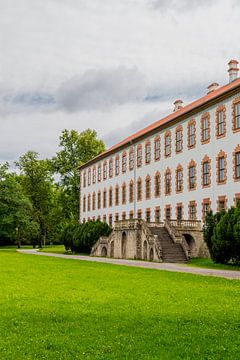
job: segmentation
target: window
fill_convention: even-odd
[[[119,157],[118,155],[115,159],[115,175],[119,175]]]
[[[98,182],[102,181],[101,180],[101,165],[99,165],[98,168]]]
[[[94,185],[96,182],[96,169],[94,166],[93,171],[93,179],[92,180]]]
[[[190,201],[189,206],[189,220],[196,220],[196,202],[194,201]]]
[[[150,142],[147,142],[145,145],[145,163],[148,164],[151,162],[151,146]]]
[[[234,103],[233,122],[233,130],[240,130],[240,99],[238,98],[236,103]]]
[[[193,148],[195,146],[196,142],[196,125],[195,120],[191,120],[188,124],[188,148]]]
[[[92,198],[92,210],[95,210],[96,206],[96,195],[94,191]]]
[[[130,211],[129,214],[129,219],[133,220],[132,219],[134,218],[134,214],[133,211]]]
[[[169,132],[168,131],[165,135],[165,157],[167,157],[171,155],[171,133]]]
[[[109,207],[111,207],[113,203],[113,194],[112,187],[110,187],[109,192]]]
[[[235,179],[240,179],[240,152],[236,152],[235,155]]]
[[[150,176],[147,176],[145,182],[145,193],[146,199],[150,199],[151,197],[151,180]]]
[[[88,202],[87,206],[87,210],[90,211],[91,209],[91,196],[89,193],[88,197],[88,201],[87,204]]]
[[[88,172],[88,186],[92,185],[91,184],[91,169],[89,169]]]
[[[171,173],[169,169],[167,169],[165,173],[165,195],[170,195],[171,193]]]
[[[83,177],[83,187],[86,187],[86,172],[84,172]]]
[[[117,185],[115,188],[115,205],[118,206],[119,204],[119,188]]]
[[[99,190],[98,195],[98,202],[97,200],[98,205],[98,209],[102,208],[101,207],[101,193]]]
[[[151,221],[151,211],[148,207],[146,210],[146,222],[150,223]]]
[[[208,198],[204,199],[203,198],[202,207],[202,212],[203,220],[205,219],[207,215],[210,211],[211,210],[210,205],[210,199]]]
[[[107,204],[107,193],[106,189],[104,189],[103,194],[103,208],[106,208]]]
[[[221,138],[221,137],[225,136],[226,132],[226,111],[225,106],[219,106],[216,111],[216,136],[217,138]]]
[[[106,180],[107,178],[107,162],[104,162],[103,167],[103,179]]]
[[[122,186],[122,204],[126,204],[126,185],[125,182]]]
[[[137,182],[137,200],[140,201],[142,200],[142,181],[140,177]]]
[[[109,214],[109,226],[112,227],[113,219],[112,218],[112,214]]]
[[[202,165],[203,177],[203,186],[208,186],[210,183],[210,168],[209,161],[204,161]]]
[[[172,219],[171,218],[171,205],[166,205],[165,208],[165,218],[168,220]]]
[[[119,214],[117,212],[115,215],[115,221],[118,222],[119,220]]]
[[[122,173],[125,173],[127,169],[127,156],[125,152],[124,152],[122,156]]]
[[[227,164],[226,160],[227,156],[224,152],[224,151],[221,150],[218,155],[216,159],[216,160],[217,178],[217,180],[216,178],[218,184],[225,184],[227,179]]]
[[[159,136],[155,138],[154,143],[154,151],[155,161],[161,160],[160,159],[160,138]]]
[[[188,166],[188,186],[189,190],[195,190],[196,188],[196,164],[192,159]]]
[[[218,160],[218,171],[219,169],[218,176],[218,180],[219,182],[223,182],[224,180],[224,174],[225,170],[224,163],[224,157],[220,157]]]
[[[179,165],[176,170],[176,192],[178,192],[178,193],[183,191],[183,169],[181,165]]]
[[[124,212],[122,212],[122,220],[125,221],[126,219],[126,213]]]
[[[137,149],[137,167],[141,167],[142,165],[142,148],[140,144]]]
[[[160,207],[156,207],[155,210],[155,222],[158,223],[160,222]]]
[[[201,140],[203,144],[209,142],[210,138],[210,117],[209,113],[207,113],[203,115],[201,119]]]
[[[160,173],[156,173],[155,178],[155,197],[160,197]]]
[[[178,153],[182,151],[182,128],[180,125],[178,128],[177,126],[176,133],[176,153]]]
[[[224,211],[226,208],[226,202],[227,204],[226,196],[219,196],[218,199],[217,204],[217,208],[219,212]]]
[[[129,154],[129,170],[133,170],[134,166],[134,153],[133,149],[130,149]]]
[[[134,184],[132,180],[131,181],[129,185],[129,202],[132,203],[134,199]]]
[[[83,201],[83,212],[87,211],[86,210],[86,197],[84,194]]]
[[[137,215],[137,217],[139,220],[142,219],[142,210],[138,210]]]
[[[113,161],[111,158],[109,161],[109,177],[110,179],[113,175]]]

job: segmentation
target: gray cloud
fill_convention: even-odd
[[[155,8],[163,10],[175,10],[173,11],[181,10],[185,11],[189,10],[193,10],[200,7],[206,6],[210,6],[214,4],[220,0],[180,0],[182,1],[176,0],[149,0],[152,2],[150,2],[153,8]]]
[[[57,93],[56,99],[60,107],[61,107],[66,111],[72,112],[82,110],[107,110],[115,106],[142,100],[146,95],[146,88],[145,81],[143,76],[136,67],[131,68],[127,68],[122,65],[117,68],[94,70],[88,70],[81,76],[76,76],[62,84]]]

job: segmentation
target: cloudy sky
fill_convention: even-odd
[[[181,98],[187,103],[205,93],[208,85],[214,81],[224,84],[228,81],[227,68],[228,61],[233,58],[240,60],[239,36],[240,30],[239,20],[240,12],[239,0],[46,0],[0,0],[0,163],[4,161],[12,162],[29,149],[36,150],[44,157],[53,155],[56,150],[60,133],[65,128],[81,131],[89,127],[95,129],[108,146],[153,121],[172,111],[174,99]]]

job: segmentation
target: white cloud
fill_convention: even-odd
[[[97,0],[43,0],[9,0],[0,2],[0,161],[13,159],[29,149],[35,149],[45,156],[51,156],[55,150],[60,132],[63,128],[75,128],[80,131],[87,127],[95,128],[109,145],[173,109],[171,103],[180,96],[185,103],[191,98],[203,95],[211,82],[226,83],[228,78],[227,71],[227,63],[232,58],[239,57],[239,42],[238,37],[240,8],[237,0],[198,1],[154,0],[106,0],[101,2]]]

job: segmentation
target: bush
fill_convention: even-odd
[[[98,240],[102,236],[109,236],[112,230],[106,223],[99,221],[89,221],[83,224],[75,223],[71,223],[65,226],[61,234],[61,241],[64,245],[67,250],[71,249],[72,252],[82,253],[86,253],[90,254],[91,250],[93,246]]]
[[[208,247],[212,260],[217,263],[222,263],[224,264],[230,261],[236,263],[240,261],[240,203],[238,203],[237,207],[229,209],[227,212],[223,211],[219,213],[213,214],[211,211],[206,217],[204,227],[204,239]]]

